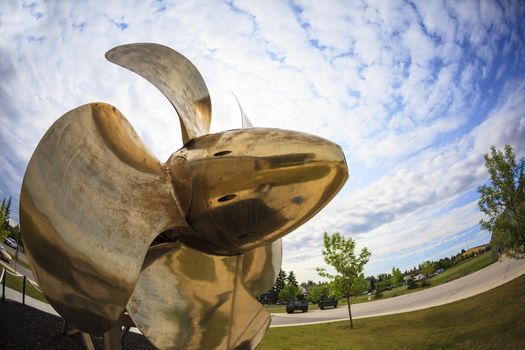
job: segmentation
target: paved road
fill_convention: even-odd
[[[34,280],[33,274],[32,274],[31,270],[26,268],[20,264],[16,263],[13,259],[10,264],[3,261],[1,261],[1,263],[11,268],[11,269],[15,269],[18,273],[22,274],[33,280]],[[8,246],[5,244],[3,244],[7,251],[13,258],[14,259],[16,251],[12,248]],[[27,259],[27,258],[23,253],[19,252],[18,255],[18,259],[23,261],[28,264]]]
[[[388,299],[352,305],[352,314],[354,318],[361,318],[378,316],[413,311],[449,303],[476,295],[494,288],[520,276],[525,273],[525,260],[504,259],[504,261],[495,263],[483,269],[462,278],[418,292]],[[281,314],[272,314],[272,322],[270,327],[277,327],[329,322],[348,319],[348,311],[346,305],[337,309],[313,310],[307,313]]]

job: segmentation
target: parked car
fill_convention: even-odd
[[[288,313],[292,313],[296,310],[300,310],[303,312],[307,312],[308,310],[308,303],[307,299],[294,299],[296,300],[291,300],[287,302],[286,307],[286,312]]]
[[[338,299],[331,297],[333,298],[321,298],[318,304],[319,308],[323,311],[326,307],[330,307],[337,308],[338,304]]]
[[[12,258],[10,254],[8,253],[3,245],[0,245],[0,258],[5,261],[9,263],[12,261]]]
[[[9,237],[7,237],[4,241],[5,244],[14,249],[16,249],[17,248],[17,244],[15,240],[13,238]]]

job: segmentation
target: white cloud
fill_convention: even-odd
[[[153,86],[134,74],[104,60],[104,52],[117,45],[132,42],[158,42],[174,48],[188,57],[201,70],[210,91],[213,105],[212,132],[241,127],[239,111],[230,91],[234,91],[255,126],[286,128],[320,135],[342,145],[350,165],[350,181],[340,195],[319,215],[285,239],[285,268],[297,270],[299,279],[317,279],[311,265],[322,264],[320,249],[322,231],[340,230],[357,236],[359,244],[369,244],[383,260],[374,262],[379,267],[394,260],[393,250],[405,251],[405,255],[434,249],[462,230],[473,226],[478,218],[472,200],[459,204],[485,178],[481,156],[491,144],[511,143],[523,155],[525,94],[523,89],[525,52],[522,34],[516,34],[523,19],[515,4],[426,1],[411,5],[401,1],[372,1],[350,5],[345,1],[302,1],[292,2],[272,1],[132,2],[38,2],[32,5],[8,1],[0,11],[0,143],[2,147],[0,175],[0,194],[17,196],[25,167],[37,143],[52,122],[72,108],[93,101],[105,101],[118,107],[161,161],[181,146],[179,124],[171,105]]]

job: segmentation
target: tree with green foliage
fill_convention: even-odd
[[[8,230],[8,229],[10,226],[9,221],[10,223],[10,212],[12,197],[9,197],[9,198],[6,205],[5,203],[4,212],[4,217],[2,223],[4,230]]]
[[[375,290],[376,290],[376,286],[377,280],[375,276],[370,276],[365,278],[369,281],[370,287],[369,291],[371,292]]]
[[[492,233],[491,242],[498,248],[504,248],[507,254],[516,257],[525,257],[525,158],[517,161],[513,148],[509,145],[505,145],[504,151],[497,150],[494,145],[490,147],[491,153],[484,156],[485,164],[490,178],[488,183],[477,188],[480,195],[478,206],[485,217],[480,220],[480,227]]]
[[[298,287],[298,284],[295,275],[293,271],[289,271],[289,274],[287,278],[286,277],[287,284],[294,285],[296,287]]]
[[[400,270],[400,269],[393,267],[392,270],[392,276],[391,280],[394,288],[395,288],[395,294],[393,295],[397,295],[397,289],[400,285],[403,280],[403,275]]]
[[[350,325],[350,329],[353,329],[353,323],[351,309],[350,297],[358,294],[365,285],[368,286],[368,282],[365,278],[363,272],[365,264],[368,262],[371,254],[366,247],[362,249],[359,255],[355,254],[356,242],[351,238],[346,238],[337,231],[331,235],[325,232],[323,236],[323,240],[324,248],[322,252],[325,262],[336,270],[336,274],[331,274],[327,272],[325,268],[316,268],[319,275],[331,280],[333,288],[337,289],[347,301]]]
[[[425,261],[420,265],[421,273],[427,278],[431,277],[434,271],[434,267],[432,263],[429,261]]]
[[[323,285],[318,285],[313,287],[309,289],[308,298],[312,303],[316,303],[317,304],[320,300],[322,296],[328,297],[330,293],[329,285],[325,284]]]
[[[278,295],[279,299],[288,301],[293,299],[296,298],[300,291],[299,287],[291,284],[286,284],[280,291]]]
[[[281,290],[285,287],[286,281],[286,272],[281,268],[274,284],[273,289],[274,292],[277,297],[278,297]]]
[[[6,224],[9,222],[8,210],[9,211],[5,198],[4,198],[0,207],[0,237],[3,242],[4,237],[5,239],[9,233],[8,229],[9,227],[10,226]],[[10,205],[10,199],[9,201],[9,207]]]

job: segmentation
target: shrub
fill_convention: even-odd
[[[418,288],[418,284],[414,279],[410,279],[409,281],[408,279],[407,285],[408,285],[407,289],[414,289]]]

